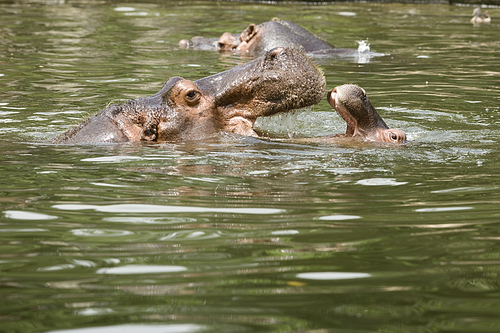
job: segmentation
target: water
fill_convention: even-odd
[[[489,8],[494,23],[473,28],[469,21],[473,8],[441,5],[363,4],[312,5],[298,4],[275,5],[216,2],[24,2],[13,1],[0,3],[0,299],[1,332],[448,332],[498,332],[500,328],[500,229],[499,118],[498,8]],[[170,76],[179,75],[194,80],[250,60],[240,56],[178,49],[177,41],[197,35],[217,36],[226,31],[236,32],[274,16],[296,22],[337,46],[357,48],[362,40],[372,51],[386,54],[368,61],[316,59],[327,77],[328,89],[347,82],[361,85],[389,126],[404,130],[412,142],[404,147],[347,143],[327,144],[300,139],[343,132],[346,126],[324,100],[313,109],[280,120],[258,120],[261,127],[279,138],[273,140],[237,137],[227,134],[201,142],[88,146],[51,145],[46,141],[110,103],[155,93]]]

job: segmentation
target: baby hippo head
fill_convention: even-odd
[[[398,129],[390,129],[372,105],[364,89],[354,84],[345,84],[332,89],[328,92],[327,97],[329,104],[340,114],[347,124],[346,136],[360,136],[366,140],[384,143],[402,143],[406,142],[406,134],[402,131]]]

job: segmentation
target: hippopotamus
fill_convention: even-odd
[[[226,32],[219,38],[206,38],[198,36],[194,37],[190,40],[184,39],[179,42],[180,47],[198,50],[213,50],[224,51],[233,50],[252,54],[253,55],[260,55],[273,48],[281,46],[300,48],[307,54],[313,56],[354,57],[359,55],[358,49],[344,48],[337,48],[331,44],[319,38],[307,30],[296,24],[289,21],[280,20],[275,18],[271,21],[264,22],[257,25],[251,24],[240,34],[234,34]],[[383,55],[374,52],[372,55]]]
[[[122,105],[110,105],[84,122],[55,138],[55,143],[94,143],[140,141],[171,141],[203,139],[220,131],[225,131],[247,136],[258,136],[252,127],[257,118],[307,107],[316,104],[323,98],[326,88],[326,82],[322,72],[311,60],[298,50],[284,47],[279,47],[266,52],[265,55],[229,70],[193,82],[181,77],[173,77],[168,80],[160,91],[151,96],[131,100]]]
[[[390,129],[372,105],[364,89],[354,84],[345,84],[330,90],[327,94],[327,99],[329,103],[341,116],[347,122],[347,128],[344,137],[359,137],[367,141],[386,143],[396,143],[400,144],[406,142],[406,134],[402,131],[398,129]]]

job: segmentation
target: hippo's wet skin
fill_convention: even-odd
[[[180,77],[171,77],[159,92],[151,96],[132,100],[122,105],[111,105],[96,115],[91,117],[78,126],[64,133],[55,139],[55,143],[91,143],[141,141],[163,141],[196,140],[212,135],[220,131],[228,131],[236,134],[254,136],[253,124],[259,116],[268,116],[317,104],[324,97],[326,82],[321,70],[298,50],[280,47],[267,52],[264,56],[224,72],[192,82]]]
[[[330,90],[327,95],[328,102],[342,117],[347,122],[347,129],[344,137],[362,137],[364,140],[385,143],[402,143],[406,142],[406,136],[403,131],[396,129],[389,129],[384,121],[372,105],[366,94],[365,90],[357,85],[350,84],[346,84]]]
[[[342,48],[337,48],[329,43],[319,38],[307,30],[294,23],[277,19],[270,21],[264,22],[258,25],[251,24],[240,34],[232,34],[228,32],[224,33],[220,38],[205,38],[197,36],[189,40],[183,39],[178,43],[181,47],[199,50],[215,50],[224,51],[233,50],[250,53],[254,55],[260,55],[273,48],[282,46],[300,48],[309,55],[318,56],[326,56],[349,57],[358,55],[358,49]]]

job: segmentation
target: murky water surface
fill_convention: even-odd
[[[10,1],[0,5],[0,332],[500,332],[500,217],[499,30],[500,10],[492,8],[493,24],[475,27],[468,22],[473,8],[439,5],[359,4],[315,5],[293,4],[274,5],[216,2],[51,2],[47,4]],[[293,21],[340,47],[356,47],[361,40],[385,56],[364,60],[316,59],[325,72],[329,88],[348,82],[362,85],[389,126],[404,130],[412,142],[404,147],[313,143],[286,139],[289,135],[308,137],[344,132],[345,126],[325,100],[311,110],[295,116],[258,122],[262,129],[285,139],[269,140],[225,135],[201,142],[88,146],[52,145],[46,141],[111,103],[154,94],[170,76],[179,75],[193,80],[234,67],[249,60],[241,55],[179,50],[177,41],[197,35],[216,37],[226,31],[240,32],[250,23],[258,23],[275,17]]]

